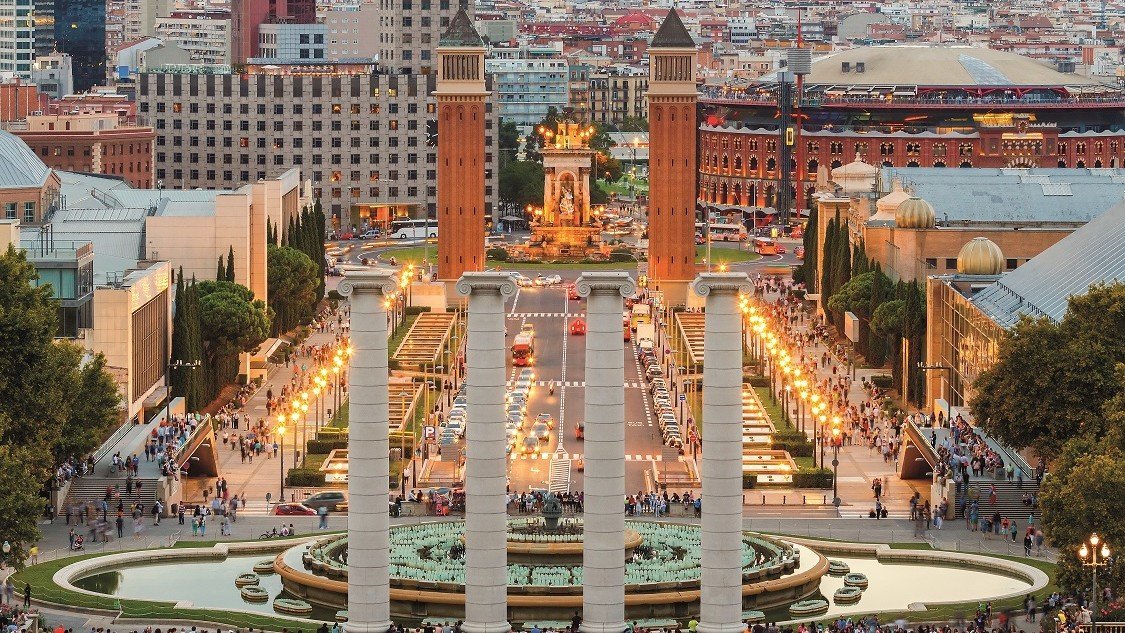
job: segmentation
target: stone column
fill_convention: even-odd
[[[465,487],[466,496],[465,543],[466,613],[462,629],[467,633],[508,633],[511,628],[507,618],[507,572],[506,531],[507,447],[505,423],[506,351],[505,338],[505,297],[515,294],[516,286],[509,275],[491,272],[466,272],[456,284],[457,293],[468,297],[468,318],[466,360],[467,409]]]
[[[739,292],[749,292],[752,286],[745,273],[704,273],[695,280],[695,291],[706,300],[704,349],[701,556],[701,614],[698,633],[739,633],[747,629],[742,620],[742,563],[741,552],[743,517],[742,494],[742,401],[742,321],[738,303]]]
[[[353,349],[349,369],[350,388],[349,476],[348,481],[350,516],[348,523],[348,601],[349,621],[344,625],[347,633],[383,633],[391,627],[389,588],[389,523],[388,502],[389,468],[388,354],[385,297],[396,290],[395,278],[390,272],[365,270],[347,273],[337,290],[351,303],[351,338]]]
[[[625,546],[623,502],[625,494],[624,431],[624,345],[621,318],[623,297],[632,295],[637,287],[626,272],[583,273],[576,283],[578,294],[588,298],[585,367],[585,433],[584,448],[585,470],[583,573],[583,600],[582,633],[620,633],[625,630]]]

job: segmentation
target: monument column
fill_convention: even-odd
[[[350,361],[350,414],[348,487],[350,511],[348,526],[348,603],[349,619],[345,626],[347,633],[385,633],[391,626],[389,590],[389,538],[388,485],[389,480],[388,333],[384,299],[397,288],[393,275],[386,271],[348,271],[338,287],[339,293],[348,299],[352,309],[351,336],[353,351]]]
[[[585,367],[585,473],[583,569],[583,602],[582,633],[622,633],[625,629],[625,527],[623,500],[625,495],[624,432],[624,345],[621,326],[622,298],[633,294],[637,287],[626,272],[595,272],[582,274],[576,283],[577,293],[588,298]]]
[[[491,272],[466,272],[456,284],[457,293],[468,297],[468,320],[466,338],[466,362],[467,408],[465,485],[466,499],[465,526],[465,546],[466,612],[462,630],[468,633],[508,633],[511,628],[507,618],[507,561],[506,538],[507,445],[505,422],[506,354],[504,297],[513,295],[517,288],[509,275]]]
[[[695,291],[706,300],[704,349],[701,554],[701,614],[698,633],[740,633],[747,628],[742,621],[742,539],[743,517],[742,481],[742,321],[738,303],[740,292],[749,292],[752,286],[746,273],[709,273],[699,275],[695,282]]]

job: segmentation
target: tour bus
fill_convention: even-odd
[[[436,219],[397,219],[392,222],[389,236],[396,239],[415,239],[436,238],[438,234],[438,225]]]
[[[778,254],[778,245],[773,239],[765,237],[754,238],[754,249],[757,254],[762,255],[774,255]]]
[[[515,337],[512,347],[512,352],[513,364],[517,366],[527,366],[532,364],[534,359],[534,336],[533,332],[523,331]]]
[[[646,303],[637,303],[632,306],[630,324],[632,329],[636,330],[640,324],[651,323],[651,306]]]
[[[719,241],[742,241],[747,239],[748,235],[746,228],[740,224],[718,223],[711,223],[708,228],[702,223],[696,223],[696,232],[698,237],[706,238],[706,231],[709,230],[712,242]]]

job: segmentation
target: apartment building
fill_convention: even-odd
[[[512,121],[521,126],[533,126],[543,120],[551,107],[560,113],[569,105],[569,69],[567,60],[563,59],[560,51],[549,48],[521,48],[517,49],[493,49],[485,63],[486,71],[492,75],[495,92],[495,101],[499,116],[506,121]]]
[[[299,168],[338,226],[353,224],[352,218],[383,214],[389,206],[420,218],[422,213],[436,215],[436,103],[431,94],[435,87],[436,75],[374,75],[372,65],[336,65],[326,62],[311,66],[287,65],[240,74],[140,73],[137,91],[140,123],[156,128],[154,176],[168,188],[232,188]],[[496,124],[494,112],[486,123],[486,197],[488,214],[496,213]]]
[[[165,17],[158,18],[154,27],[158,38],[173,43],[188,53],[192,62],[203,65],[226,65],[231,63],[231,17],[228,11],[205,10],[191,11],[176,11]]]
[[[590,120],[601,124],[617,124],[628,118],[647,118],[648,110],[647,105],[648,75],[617,75],[596,73],[590,75]]]

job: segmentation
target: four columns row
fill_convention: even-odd
[[[506,480],[505,388],[506,382],[505,299],[517,290],[512,278],[502,273],[470,272],[457,281],[456,290],[468,299],[467,374],[468,426],[466,430],[466,616],[462,628],[468,633],[507,633]],[[636,292],[634,281],[624,272],[584,273],[575,284],[580,295],[588,298],[585,406],[585,477],[582,633],[620,633],[625,630],[624,515],[624,345],[621,329],[622,299]],[[394,292],[395,280],[389,272],[361,271],[348,273],[338,290],[352,305],[352,354],[349,459],[349,633],[383,633],[390,627],[388,482],[389,467],[387,371],[388,357],[384,295]],[[696,292],[706,298],[703,409],[707,430],[703,435],[702,508],[701,633],[737,633],[746,629],[741,620],[742,455],[741,450],[741,321],[737,296],[751,287],[743,273],[707,273],[696,278]]]

